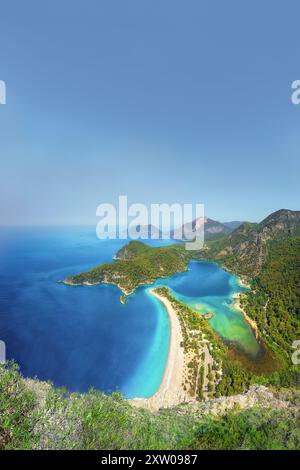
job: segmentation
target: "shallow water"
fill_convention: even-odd
[[[112,259],[117,250],[125,243],[121,240],[101,241],[97,239],[94,228],[70,227],[66,228],[37,228],[15,229],[1,228],[0,233],[0,339],[6,342],[8,359],[15,359],[20,365],[22,373],[26,376],[52,381],[56,386],[64,386],[70,390],[86,391],[91,387],[108,392],[120,390],[128,397],[149,397],[158,389],[162,378],[167,357],[170,333],[168,317],[160,302],[149,294],[146,287],[141,287],[130,297],[125,305],[120,303],[120,291],[116,286],[103,285],[88,287],[72,287],[57,283],[61,279]],[[225,272],[212,263],[191,263],[189,271],[157,282],[171,288],[176,296],[194,307],[198,304],[204,305],[215,314],[210,321],[212,325],[224,338],[238,342],[247,351],[254,354],[258,346],[251,330],[239,311],[231,309],[232,294],[241,289],[235,277]],[[166,244],[171,242],[152,241],[151,245]]]
[[[260,347],[251,328],[240,311],[234,307],[234,303],[233,294],[247,290],[240,285],[238,278],[221,269],[216,264],[207,262],[190,262],[188,272],[183,275],[179,274],[165,280],[157,280],[157,285],[165,285],[171,289],[176,298],[202,313],[212,313],[213,315],[209,322],[214,330],[227,342],[236,343],[245,353],[254,358],[260,352]]]

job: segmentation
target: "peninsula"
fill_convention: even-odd
[[[95,285],[100,283],[117,285],[123,293],[121,300],[125,300],[126,296],[134,292],[137,287],[141,285],[152,284],[158,277],[166,277],[179,272],[183,272],[187,270],[187,264],[190,259],[189,252],[185,250],[183,244],[179,244],[162,247],[150,247],[138,241],[131,241],[117,252],[113,262],[104,264],[82,273],[68,277],[63,282],[69,285]]]

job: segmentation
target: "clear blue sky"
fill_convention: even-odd
[[[82,0],[21,1],[11,0],[0,4],[0,78],[7,84],[7,104],[0,107],[0,223],[95,223],[95,207],[102,202],[115,202],[119,194],[127,194],[130,202],[158,203],[162,202],[205,203],[206,215],[219,220],[245,219],[259,220],[278,208],[299,209],[300,139],[300,106],[291,105],[291,82],[300,78],[299,29],[300,1],[182,0]]]

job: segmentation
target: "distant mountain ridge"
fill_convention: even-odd
[[[152,238],[159,239],[166,238],[182,240],[192,240],[196,237],[196,233],[200,228],[204,220],[204,235],[207,240],[223,234],[229,234],[244,222],[239,221],[225,222],[224,223],[205,217],[203,218],[198,218],[189,223],[184,224],[182,227],[171,230],[170,233],[166,232],[166,231],[151,224],[145,225],[138,225],[136,228],[140,239],[147,239]],[[125,230],[122,234],[128,234]]]
[[[182,238],[186,240],[191,240],[195,238],[197,231],[199,231],[202,225],[204,224],[204,236],[205,240],[224,234],[228,234],[238,227],[243,223],[238,221],[226,222],[224,223],[205,217],[203,218],[198,218],[192,221],[192,223],[185,224],[181,227],[172,231],[171,234],[171,238],[175,239],[178,238],[178,239]]]
[[[233,269],[235,272],[251,276],[258,274],[267,256],[269,242],[300,234],[300,211],[294,211],[286,209],[281,209],[271,214],[259,223],[252,223],[244,222],[236,229],[231,233],[215,240],[211,240],[206,247],[206,255],[223,263],[229,269]]]

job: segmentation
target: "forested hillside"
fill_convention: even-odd
[[[265,262],[259,275],[253,279],[252,285],[253,289],[251,293],[247,294],[244,298],[243,304],[247,312],[257,323],[260,331],[263,335],[268,343],[276,349],[284,351],[290,355],[292,351],[292,343],[300,333],[300,237],[298,236],[270,242],[268,246],[268,253]]]
[[[244,223],[230,234],[211,240],[207,240],[206,249],[199,255],[217,261],[229,269],[239,274],[250,278],[259,274],[267,258],[269,243],[276,240],[281,240],[300,234],[300,211],[280,210],[269,216],[258,224],[254,223]]]

